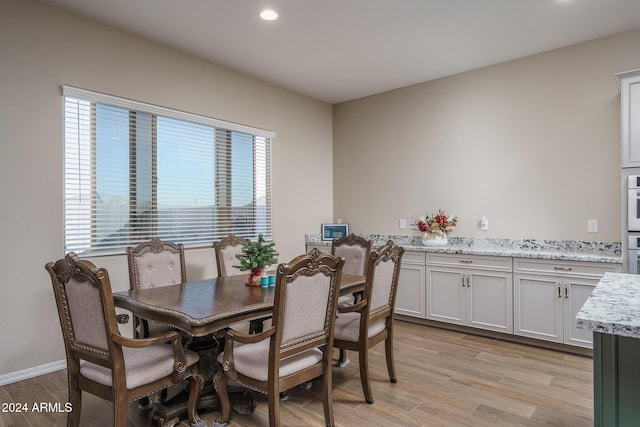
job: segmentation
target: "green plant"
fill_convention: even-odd
[[[265,241],[264,237],[261,233],[258,237],[257,241],[247,241],[243,246],[241,254],[236,255],[240,262],[241,263],[237,266],[240,270],[245,271],[250,270],[252,276],[261,274],[262,270],[267,266],[277,263],[277,259],[278,253],[274,250],[275,243]]]

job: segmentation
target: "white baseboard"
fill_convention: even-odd
[[[51,362],[46,364],[10,373],[2,375],[0,375],[0,386],[20,381],[66,368],[66,360],[62,360]]]

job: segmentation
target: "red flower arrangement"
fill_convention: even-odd
[[[439,210],[437,215],[427,215],[418,219],[415,224],[422,233],[441,233],[446,234],[454,230],[457,224],[457,217],[447,216],[443,210]]]

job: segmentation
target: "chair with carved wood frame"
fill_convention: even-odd
[[[47,263],[45,267],[51,278],[64,340],[67,363],[69,401],[73,409],[68,415],[68,426],[79,426],[81,415],[82,392],[88,392],[113,403],[113,426],[123,427],[127,425],[127,404],[188,378],[190,383],[190,390],[188,402],[188,417],[192,425],[206,425],[196,414],[196,404],[201,388],[201,377],[197,371],[198,354],[182,347],[181,334],[175,330],[156,337],[143,339],[131,339],[120,335],[108,272],[71,252],[58,261]]]
[[[368,350],[383,340],[385,344],[385,353],[389,377],[392,384],[397,382],[393,353],[393,315],[400,269],[400,265],[404,249],[389,241],[370,254],[368,262],[365,287],[362,300],[352,306],[342,306],[338,308],[334,337],[334,347],[358,352],[360,377],[365,399],[368,404],[373,403],[373,399],[368,372]]]
[[[262,333],[254,335],[245,334],[231,329],[225,330],[225,350],[217,357],[225,373],[215,378],[215,385],[221,400],[222,412],[222,422],[227,422],[230,414],[229,401],[226,392],[226,383],[228,378],[251,389],[267,394],[270,426],[279,426],[279,396],[280,392],[323,376],[323,405],[326,426],[333,426],[332,391],[332,342],[340,279],[344,260],[314,249],[308,254],[296,257],[289,264],[279,264],[277,273],[272,326]],[[234,346],[236,342],[243,345]]]
[[[241,254],[243,246],[249,241],[242,237],[232,234],[212,244],[215,250],[217,267],[218,273],[218,277],[234,276],[237,275],[244,274],[247,273],[238,268],[239,261],[237,255]]]
[[[186,272],[184,250],[184,245],[154,238],[147,242],[143,242],[134,247],[127,247],[126,250],[128,262],[130,290],[151,288],[186,283]],[[173,329],[153,321],[146,320],[133,315],[134,338],[145,338],[169,331]]]
[[[242,237],[232,234],[212,244],[215,250],[217,270],[218,270],[218,277],[233,276],[247,273],[238,267],[239,261],[237,255],[241,255],[243,246],[249,241]],[[263,322],[271,318],[271,316],[250,320],[249,333],[259,333],[263,331]]]
[[[364,238],[351,233],[351,234],[332,240],[331,251],[332,255],[342,257],[346,260],[343,269],[343,273],[357,275],[366,275],[367,262],[370,254],[373,249],[373,241]],[[350,305],[357,303],[362,296],[362,292],[358,292],[350,296],[341,296],[338,302],[339,306]],[[337,365],[342,368],[349,364],[345,349],[340,349],[339,361]]]

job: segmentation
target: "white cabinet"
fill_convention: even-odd
[[[425,318],[425,252],[413,251],[408,250],[404,253],[401,265],[394,313],[421,318]]]
[[[471,256],[444,254],[428,254],[426,271],[427,303],[427,311],[426,315],[428,319],[506,333],[513,333],[513,296],[511,257]]]
[[[631,72],[621,73],[616,76],[618,80],[621,97],[621,116],[622,156],[622,167],[636,167],[640,166],[640,70],[636,70]]]
[[[405,318],[423,319],[491,331],[588,348],[592,348],[592,332],[575,327],[575,317],[604,273],[621,271],[621,265],[616,263],[555,260],[484,255],[468,255],[431,251],[425,248],[417,250],[405,248],[401,266],[394,313]],[[316,242],[306,244],[307,251],[317,248],[324,252],[330,252],[331,245]]]
[[[514,258],[514,334],[522,336],[590,348],[592,347],[592,335],[590,331],[578,329],[575,325],[575,316],[589,296],[603,274],[608,271],[620,272],[620,264],[613,264],[571,261],[560,261]]]

